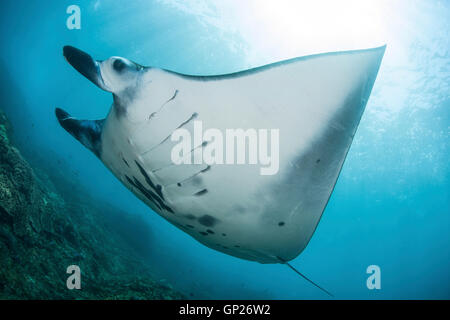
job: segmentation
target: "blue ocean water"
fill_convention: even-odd
[[[178,1],[174,0],[121,2],[108,0],[44,1],[2,1],[0,24],[3,38],[0,59],[4,87],[14,86],[20,94],[2,105],[13,123],[16,137],[21,145],[53,150],[70,163],[79,180],[92,194],[126,210],[147,217],[152,229],[153,242],[148,244],[149,263],[158,275],[169,280],[178,290],[199,298],[227,298],[324,299],[328,297],[283,265],[264,265],[231,257],[205,247],[155,214],[119,183],[97,158],[61,129],[54,116],[54,107],[62,107],[79,118],[100,119],[105,117],[112,102],[111,95],[97,88],[71,68],[62,57],[62,47],[68,44],[84,50],[99,59],[122,56],[142,64],[193,74],[219,74],[232,72],[306,54],[371,47],[386,43],[387,50],[369,102],[333,194],[308,248],[291,264],[341,299],[450,299],[450,169],[449,165],[450,101],[450,4],[445,1],[356,1],[296,1]],[[81,10],[81,30],[69,30],[66,26],[67,6],[77,4]],[[377,264],[381,270],[381,290],[368,290],[366,267]]]

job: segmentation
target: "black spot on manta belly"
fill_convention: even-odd
[[[122,157],[123,162],[129,167],[130,167],[129,163]]]
[[[204,215],[198,219],[198,222],[203,225],[207,227],[211,227],[215,225],[215,224],[220,221],[212,216],[208,215]]]
[[[200,196],[205,194],[209,191],[206,189],[202,189],[204,190],[201,190],[195,193],[194,196]]]
[[[282,221],[278,223],[278,226],[284,226],[285,224],[286,223]]]
[[[203,235],[203,236],[207,236],[209,234],[206,232],[200,231],[199,233]]]
[[[318,159],[317,158],[316,163],[319,163],[320,161],[320,159]]]
[[[158,184],[156,185],[157,193],[164,199],[162,192],[162,186]]]
[[[216,233],[210,229],[207,229],[206,232],[212,234]]]

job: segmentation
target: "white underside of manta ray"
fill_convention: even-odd
[[[143,67],[124,58],[114,57],[104,61],[95,61],[88,54],[67,45],[64,49],[64,56],[71,65],[102,89],[113,93],[114,101],[106,120],[77,120],[61,109],[56,110],[57,117],[63,127],[97,155],[119,180],[157,213],[208,247],[237,257],[262,263],[284,263],[295,258],[304,250],[315,230],[336,182],[370,94],[385,50],[385,46],[371,49],[321,54],[297,58],[231,74],[215,76],[190,76],[151,67]],[[170,156],[174,143],[168,137],[179,127],[192,131],[194,119],[202,122],[204,129],[215,128],[222,130],[232,128],[279,129],[279,172],[274,175],[261,175],[257,165],[203,164],[173,164]]]

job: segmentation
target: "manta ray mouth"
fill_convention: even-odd
[[[100,68],[100,64],[95,60],[88,54],[74,47],[70,46],[63,46],[63,55],[69,64],[73,66],[80,73],[100,88],[105,89],[105,85],[102,78]]]

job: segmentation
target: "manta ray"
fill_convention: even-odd
[[[61,126],[97,156],[123,184],[155,212],[206,246],[232,256],[262,263],[278,263],[287,264],[307,280],[311,281],[288,264],[305,249],[317,226],[335,185],[371,92],[386,46],[368,49],[317,54],[287,60],[243,71],[221,75],[203,76],[189,75],[153,67],[146,67],[121,57],[114,57],[101,61],[94,60],[90,55],[71,46],[64,46],[63,55],[74,68],[100,88],[113,94],[113,103],[107,118],[99,120],[78,120],[59,108],[54,111]],[[194,131],[194,121],[201,121],[204,128],[214,128],[222,131],[231,128],[279,129],[279,171],[272,175],[261,175],[258,166],[247,164],[174,164],[170,155],[175,143],[170,137],[178,128]],[[200,141],[199,145],[193,146],[192,153],[200,152],[209,141]]]

